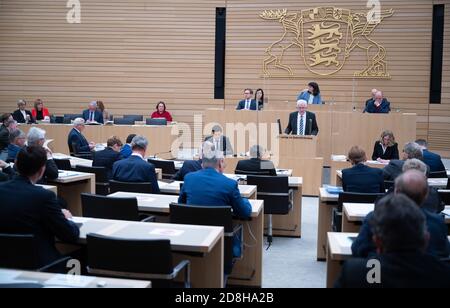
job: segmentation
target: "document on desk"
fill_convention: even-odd
[[[17,271],[2,270],[1,272],[0,270],[0,283],[7,283],[14,282],[15,279],[20,276],[21,273]]]
[[[156,201],[156,199],[154,198],[149,197],[145,197],[137,196],[138,203],[152,203]]]
[[[90,284],[95,281],[96,278],[94,277],[77,276],[73,275],[66,275],[58,274],[46,281],[45,284],[47,286],[74,287],[72,288],[84,288],[88,286]]]
[[[180,236],[186,232],[184,230],[168,229],[155,229],[148,233],[151,235],[165,236],[176,237]]]
[[[347,236],[343,236],[341,235],[336,237],[337,241],[338,242],[340,247],[348,248],[352,246],[353,242],[351,238],[352,237]]]
[[[59,171],[59,178],[65,178],[72,177],[80,175],[78,172],[66,171]]]

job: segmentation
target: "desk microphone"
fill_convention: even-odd
[[[153,156],[153,158],[157,158],[159,155],[166,154],[170,154],[173,152],[171,150],[167,152],[163,152],[157,153]]]

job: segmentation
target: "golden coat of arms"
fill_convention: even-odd
[[[264,59],[263,72],[265,77],[294,77],[293,68],[283,62],[285,54],[290,48],[298,48],[301,56],[307,69],[314,74],[320,76],[331,76],[341,71],[354,49],[359,48],[366,52],[367,60],[367,66],[362,71],[354,72],[353,76],[345,76],[351,78],[372,78],[389,79],[390,75],[387,68],[386,57],[386,49],[377,42],[371,39],[371,35],[377,27],[386,18],[390,17],[395,13],[392,9],[379,12],[378,16],[373,16],[368,13],[354,12],[350,10],[332,7],[319,7],[292,13],[287,10],[273,10],[261,12],[260,17],[265,20],[278,21],[284,27],[284,33],[280,39],[270,45],[266,50],[267,58]],[[274,75],[273,70],[285,72],[283,75]]]

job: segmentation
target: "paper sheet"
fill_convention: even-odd
[[[87,287],[90,284],[97,278],[93,277],[78,276],[70,275],[55,275],[55,276],[45,282],[45,285],[66,287],[83,288]]]
[[[168,229],[155,229],[148,234],[152,235],[156,235],[167,236],[176,237],[180,236],[186,232],[182,230]]]

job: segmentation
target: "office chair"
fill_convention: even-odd
[[[53,159],[55,163],[59,170],[64,170],[68,171],[72,170],[72,168],[71,163],[69,159]]]
[[[130,118],[114,118],[114,125],[134,125],[135,123],[134,119]]]
[[[63,124],[71,124],[72,122],[73,121],[78,118],[82,118],[84,117],[80,114],[65,114],[63,117]]]
[[[69,147],[70,156],[91,160],[92,160],[92,152],[84,152],[80,151],[79,147],[77,143],[72,143]]]
[[[142,116],[144,115],[123,115],[123,118],[126,119],[133,119],[134,123],[135,122],[137,121],[142,122],[144,117]]]
[[[91,173],[95,174],[96,184],[96,193],[99,195],[103,195],[105,196],[109,194],[109,182],[108,178],[107,169],[104,167],[96,167],[80,166],[76,166],[75,170],[79,172],[86,173]]]
[[[166,287],[175,285],[173,281],[178,276],[180,272],[184,271],[184,287],[190,288],[190,262],[187,260],[182,261],[174,267],[170,240],[141,240],[121,239],[93,234],[87,234],[88,272],[93,275],[120,278],[146,280],[151,280],[153,287]]]
[[[146,125],[161,126],[167,126],[167,120],[165,119],[160,119],[157,118],[153,119],[146,119]]]
[[[162,169],[162,178],[165,179],[172,179],[174,175],[175,175],[177,171],[175,168],[175,162],[170,160],[164,160],[154,159],[148,158],[148,162],[152,164],[157,168]]]
[[[437,178],[441,179],[444,178],[448,178],[447,173],[445,170],[444,171],[432,172],[430,172],[428,177],[431,178]]]
[[[395,181],[384,181],[384,185],[385,189],[389,191],[389,189],[390,191],[392,187],[393,189],[395,185]]]
[[[127,182],[123,182],[112,180],[109,181],[110,187],[110,192],[111,194],[117,192],[128,192],[141,193],[152,194],[153,192],[152,187],[152,183],[148,182],[140,183]]]
[[[438,191],[438,192],[442,202],[445,202],[443,203],[447,206],[450,206],[450,191],[448,190],[442,191],[444,190],[442,190]]]
[[[136,198],[116,198],[98,195],[95,195],[83,193],[81,196],[83,217],[114,220],[136,221],[147,222],[154,222],[156,217],[145,215],[140,215]]]

